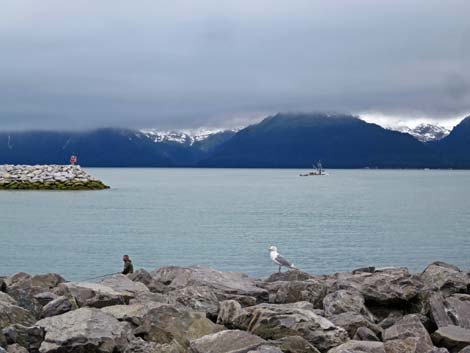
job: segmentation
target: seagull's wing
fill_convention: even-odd
[[[280,265],[288,267],[292,267],[292,263],[280,255],[277,255],[275,259]]]

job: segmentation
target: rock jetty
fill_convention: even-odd
[[[130,276],[116,275],[107,278],[98,283],[68,282],[58,274],[32,275],[22,273],[0,278],[0,352],[45,353],[310,353],[470,353],[470,273],[444,262],[435,262],[426,267],[422,273],[411,273],[405,268],[377,269],[370,267],[346,273],[318,276],[296,270],[274,274],[264,279],[255,279],[239,273],[221,272],[203,266],[181,267],[172,266],[158,268],[150,272],[140,269]]]
[[[91,176],[77,165],[0,165],[0,190],[98,190],[110,188],[101,181]]]

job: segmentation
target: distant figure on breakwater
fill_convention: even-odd
[[[123,257],[124,267],[122,273],[123,274],[125,275],[130,274],[134,272],[133,269],[133,265],[131,260],[128,255],[124,255]]]

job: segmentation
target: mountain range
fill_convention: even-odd
[[[71,154],[77,155],[79,164],[90,167],[246,167],[305,168],[320,160],[326,168],[470,168],[470,117],[466,118],[449,133],[430,138],[433,133],[431,126],[420,130],[428,138],[421,138],[415,134],[385,129],[378,125],[369,123],[351,115],[316,114],[277,114],[240,130],[200,130],[195,132],[121,129],[107,128],[81,132],[35,131],[0,132],[0,164],[26,164],[67,163]]]
[[[421,124],[412,128],[405,126],[399,126],[390,129],[398,131],[405,133],[408,133],[417,139],[422,142],[428,142],[440,140],[449,135],[451,131],[445,127],[439,125],[431,124]]]

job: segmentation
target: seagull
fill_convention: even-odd
[[[287,267],[291,269],[296,269],[296,267],[289,261],[283,257],[278,253],[277,248],[276,246],[272,246],[267,249],[270,251],[270,256],[272,261],[279,266],[279,274],[281,271],[281,267],[283,266]]]

